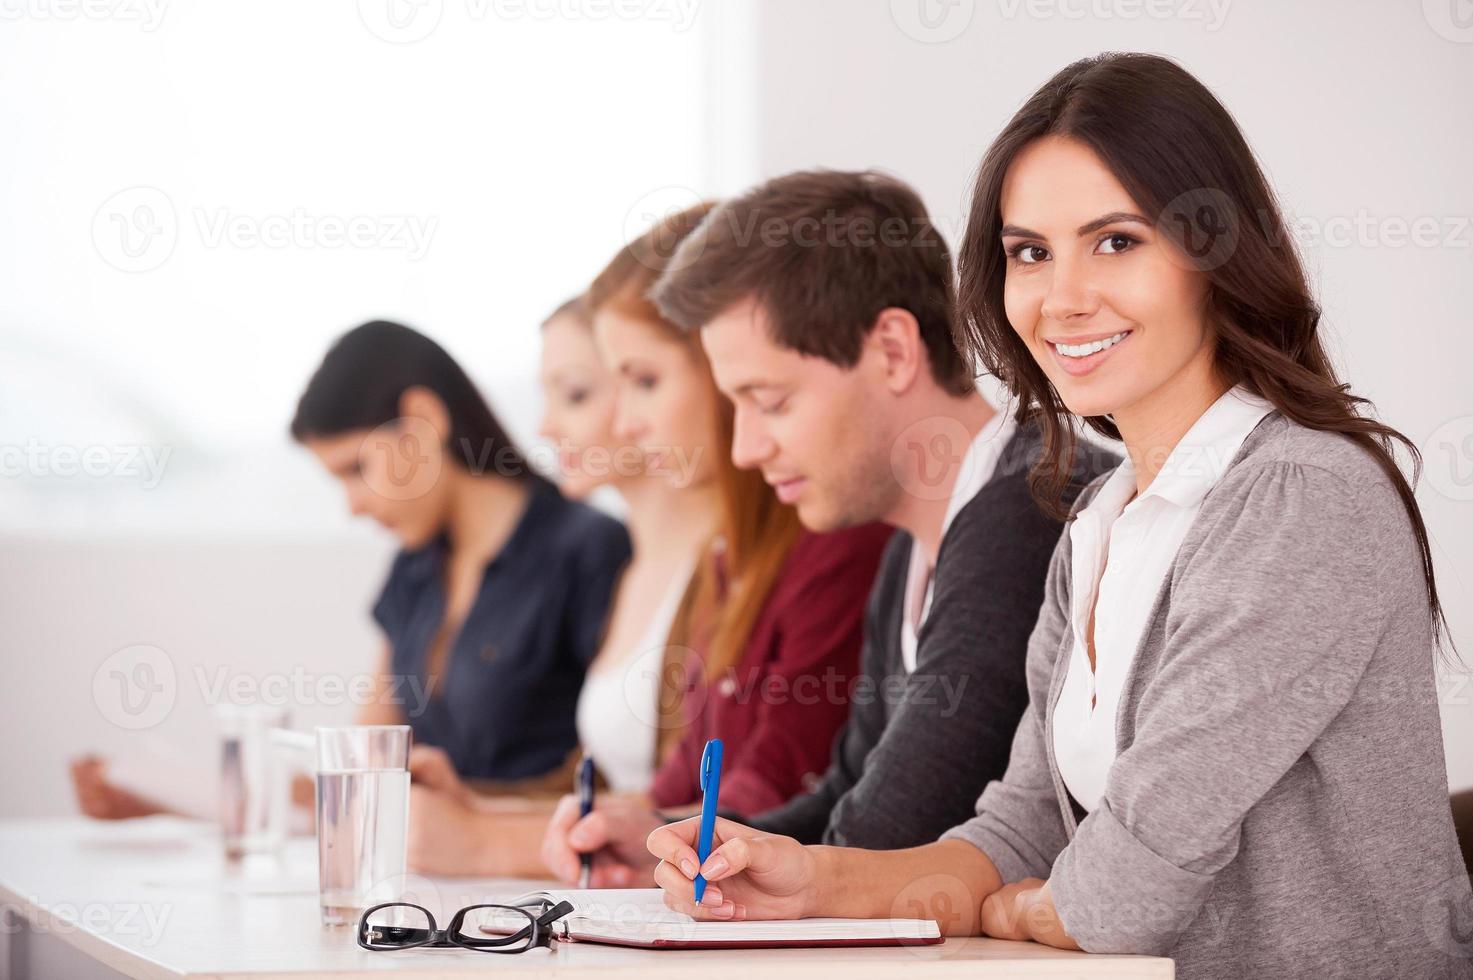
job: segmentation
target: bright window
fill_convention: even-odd
[[[709,187],[704,26],[693,1],[379,0],[229,4],[159,0],[0,0],[0,126],[7,147],[0,207],[0,529],[84,532],[216,528],[260,530],[342,526],[341,508],[285,433],[296,396],[332,337],[366,318],[397,318],[435,335],[467,366],[513,431],[530,441],[539,409],[535,372],[539,318],[583,284],[646,217]]]

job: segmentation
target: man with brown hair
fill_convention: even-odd
[[[990,405],[976,390],[972,368],[955,346],[952,259],[918,195],[901,181],[876,172],[807,171],[776,178],[716,207],[684,242],[650,294],[666,317],[688,330],[699,330],[718,385],[735,405],[734,463],[759,470],[811,530],[826,531],[879,520],[898,527],[882,561],[867,608],[861,682],[850,695],[851,713],[835,744],[830,766],[809,792],[772,811],[737,819],[806,842],[893,849],[929,842],[971,814],[985,785],[1003,774],[1014,730],[1027,703],[1024,651],[1040,606],[1047,566],[1062,529],[1032,498],[1026,474],[1041,451],[1040,432]],[[626,883],[654,860],[636,853],[653,818],[610,809],[576,822],[566,806],[551,828],[543,856],[560,876],[577,870],[576,852],[601,850],[602,882]],[[1098,451],[1074,461],[1076,489],[1117,461]]]

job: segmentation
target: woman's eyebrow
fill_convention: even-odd
[[[1113,211],[1092,220],[1076,229],[1076,235],[1082,237],[1090,234],[1107,225],[1122,222],[1135,222],[1149,227],[1154,224],[1142,216],[1131,212]],[[1030,229],[1006,223],[1000,230],[1000,237],[1019,237],[1044,239],[1047,237]]]
[[[1107,225],[1122,222],[1130,222],[1142,224],[1150,227],[1153,223],[1141,216],[1132,212],[1114,211],[1097,218],[1079,227],[1076,231],[1077,236],[1085,236]]]

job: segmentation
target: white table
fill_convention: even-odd
[[[510,977],[677,978],[767,980],[843,975],[847,980],[890,980],[896,976],[992,978],[1172,978],[1175,972],[1170,959],[1069,953],[1036,945],[983,939],[950,940],[940,945],[906,948],[715,951],[651,951],[572,943],[515,955],[491,955],[459,950],[368,952],[356,946],[352,929],[320,927],[315,884],[315,846],[309,838],[291,841],[281,861],[232,868],[223,860],[216,832],[207,824],[165,817],[108,824],[80,819],[0,822],[0,899],[7,922],[0,932],[0,977],[87,980],[94,977],[240,978],[365,977],[389,973],[414,978],[478,972]],[[442,923],[459,906],[545,884],[501,879],[412,879],[410,884]]]

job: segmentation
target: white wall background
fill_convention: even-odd
[[[513,431],[529,443],[540,413],[535,378],[539,319],[587,282],[622,242],[666,208],[686,204],[735,165],[750,179],[747,136],[717,121],[741,90],[727,80],[728,13],[679,0],[614,5],[483,0],[361,0],[321,5],[272,0],[233,6],[185,0],[2,0],[0,13],[0,127],[6,147],[0,202],[0,660],[14,680],[0,688],[0,815],[68,812],[73,806],[63,763],[80,751],[99,750],[156,773],[211,759],[209,707],[219,680],[286,686],[300,725],[348,719],[354,704],[337,681],[368,671],[380,648],[367,614],[392,544],[346,516],[337,490],[284,434],[300,389],[332,338],[368,317],[398,318],[438,337],[476,378]],[[171,708],[155,720],[124,713],[112,673],[130,675],[142,655]]]
[[[109,0],[85,15],[39,0],[0,0],[0,132],[7,133],[0,238],[0,659],[13,682],[0,689],[0,816],[69,812],[64,760],[92,748],[166,769],[209,757],[208,689],[223,678],[293,685],[299,724],[346,718],[352,706],[329,681],[366,670],[377,641],[366,614],[390,544],[342,515],[336,492],[281,435],[301,384],[331,337],[368,316],[398,317],[434,333],[468,366],[517,433],[535,428],[535,323],[654,212],[802,166],[882,167],[916,184],[954,242],[961,230],[970,175],[991,137],[1030,92],[1071,59],[1106,49],[1154,50],[1177,58],[1215,90],[1237,117],[1299,225],[1345,375],[1428,454],[1420,497],[1436,545],[1443,596],[1465,659],[1473,664],[1473,394],[1462,374],[1473,356],[1466,312],[1473,307],[1472,32],[1451,0],[1404,3],[1240,0],[652,0],[635,3],[363,0],[335,5]],[[93,683],[136,644],[162,650],[177,684],[172,710],[154,727],[130,732]],[[1449,676],[1441,696],[1452,785],[1473,785],[1473,685]],[[333,245],[333,220],[367,219],[365,242]],[[433,228],[417,251],[398,219]],[[97,475],[63,475],[82,457]],[[1420,218],[1431,240],[1407,241]]]

